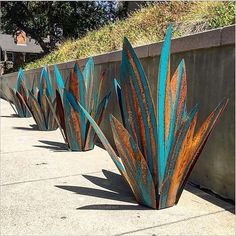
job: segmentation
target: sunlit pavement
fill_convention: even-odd
[[[151,210],[136,204],[131,193],[118,173],[107,152],[97,146],[93,151],[83,152],[68,152],[59,130],[47,132],[43,131],[38,131],[32,118],[20,118],[12,116],[13,110],[7,102],[1,99],[1,159],[0,166],[1,194],[1,208],[0,235],[7,235],[235,235],[235,223],[234,206],[191,186],[187,185],[177,206],[163,210]]]

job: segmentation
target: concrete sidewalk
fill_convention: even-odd
[[[184,191],[178,205],[174,207],[162,210],[151,210],[136,204],[129,190],[120,176],[106,151],[98,147],[92,151],[79,153],[67,152],[59,130],[48,132],[39,131],[33,126],[34,122],[32,118],[19,118],[11,116],[13,111],[8,103],[1,99],[1,179],[1,212],[0,235],[235,235],[235,215],[233,214],[234,206],[188,185]]]

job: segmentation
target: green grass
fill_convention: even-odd
[[[177,2],[159,3],[151,3],[146,7],[139,10],[130,15],[128,19],[118,21],[114,23],[104,26],[100,30],[88,32],[85,37],[75,40],[68,40],[63,43],[62,44],[59,49],[34,62],[28,64],[24,67],[27,69],[35,68],[43,66],[47,64],[54,64],[96,55],[120,49],[122,45],[123,37],[126,36],[134,46],[138,46],[163,40],[168,23],[171,22],[174,28],[174,33],[173,37],[178,37],[211,29],[231,25],[235,23],[235,2]]]

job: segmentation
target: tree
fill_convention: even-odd
[[[6,2],[0,2],[1,6],[1,30],[6,33],[13,34],[13,35],[19,30],[23,30],[39,44],[43,48],[44,53],[48,53],[54,49],[58,43],[68,38],[76,38],[81,37],[86,34],[87,31],[97,29],[110,21],[115,21],[116,19],[126,17],[127,9],[126,4],[118,7],[116,2],[102,1],[84,1],[80,2],[72,1],[36,1]]]

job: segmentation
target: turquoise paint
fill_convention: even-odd
[[[127,149],[124,148],[123,150],[125,154],[125,156],[128,158],[122,158],[122,162],[124,163],[125,170],[126,168],[127,175],[132,175],[132,178],[135,179],[135,167],[132,162],[131,159],[130,155],[128,154]],[[113,120],[112,115],[108,116],[110,117],[110,124],[112,128],[113,137],[115,135],[118,140],[118,142],[123,144],[122,141],[119,136],[115,125]],[[117,149],[118,152],[120,157],[122,157],[122,156],[118,148]],[[137,181],[136,184],[137,185],[138,185]]]
[[[141,83],[143,86],[144,93],[145,97],[145,101],[143,101],[138,83],[137,82],[138,79],[134,73],[134,71],[126,53],[123,54],[122,61],[124,60],[124,62],[127,66],[127,68],[131,76],[137,95],[140,107],[141,107],[143,120],[145,129],[146,140],[147,148],[147,153],[148,165],[151,172],[153,175],[154,167],[155,163],[153,163],[153,159],[151,147],[150,132],[149,126],[147,120],[147,116],[150,115],[151,123],[151,124],[153,131],[155,141],[157,141],[157,132],[156,128],[157,126],[155,116],[155,114],[152,101],[147,80],[142,66],[127,38],[124,38],[124,43],[128,48],[133,58],[138,71]],[[136,126],[137,133],[139,133],[139,129],[138,125],[137,120],[135,120]],[[144,105],[144,103],[146,103],[148,108],[148,115],[146,112]],[[143,150],[143,147],[141,145],[141,140],[139,140],[139,144],[141,149]],[[156,146],[157,148],[157,144],[156,142]],[[125,51],[125,49],[122,50]],[[133,114],[135,114],[134,111]]]
[[[137,116],[135,115],[136,116],[132,116],[133,121],[135,130],[135,135],[132,130],[129,131],[130,135],[134,138],[136,134],[138,145],[143,155],[144,155],[144,151],[143,146],[142,146],[140,137],[141,137],[140,133],[140,129],[139,124],[137,118]],[[136,110],[135,112],[134,105],[134,99],[130,92],[128,95],[129,105],[130,103],[131,112],[132,114],[136,114]],[[130,80],[125,80],[124,82],[127,86],[128,91],[132,91],[131,90]],[[128,61],[126,56],[124,60],[126,65],[128,66]],[[128,67],[127,70],[128,71],[129,71]],[[130,120],[129,123],[131,123]],[[137,93],[135,94],[138,95]],[[136,92],[138,91],[134,91]],[[128,75],[128,72],[127,73]]]
[[[157,130],[156,125],[157,127],[155,115],[155,111],[153,105],[152,97],[150,92],[148,82],[143,68],[134,50],[129,42],[127,38],[125,38],[127,44],[130,51],[132,55],[139,72],[141,81],[144,89],[146,101],[149,111],[152,125],[154,132],[154,136],[156,141],[157,139],[157,135],[155,131]],[[135,80],[133,80],[135,85],[139,86],[138,85]],[[140,90],[138,90],[139,92],[140,94]]]
[[[132,130],[128,119],[128,112],[126,104],[126,100],[125,95],[123,89],[121,89],[121,102],[122,106],[121,107],[123,111],[123,121],[125,128],[130,132],[128,133],[132,134]],[[127,70],[126,68],[127,64],[125,63],[124,62],[123,58],[125,58],[125,52],[123,48],[122,53],[121,70],[120,79],[120,83],[122,88],[124,88],[124,84],[125,80],[128,80],[128,77],[126,72]]]
[[[138,180],[141,176],[141,182],[143,187],[141,188],[145,189],[145,192],[143,193],[143,197],[146,203],[151,207],[152,207],[152,200],[151,189],[151,185],[153,181],[152,175],[149,168],[147,171],[146,180],[143,179],[144,177],[143,173],[137,167],[139,175]],[[132,138],[131,138],[130,142],[134,153],[137,153],[138,148],[136,144]],[[156,201],[156,199],[153,200]],[[146,186],[145,184],[146,181]],[[139,184],[139,181],[138,182]]]
[[[84,91],[85,86],[84,81],[83,75],[82,74],[77,64],[75,64],[74,69],[75,73],[76,72],[78,80],[79,86],[80,102],[83,107],[86,107],[85,100],[85,95],[86,91]],[[80,117],[82,128],[82,138],[84,144],[85,142],[86,128],[86,124],[85,117],[83,113],[80,113]],[[86,93],[86,98],[89,99],[91,98],[87,98],[87,94]]]
[[[118,95],[121,89],[121,88],[117,80],[115,78],[114,81],[114,85],[117,97],[120,95]]]
[[[119,105],[121,115],[122,121],[123,124],[125,128],[127,128],[125,124],[125,121],[123,108],[122,103],[121,92],[121,88],[119,84],[115,78],[114,80],[114,84],[117,98]]]
[[[71,106],[67,97],[67,92],[65,89],[63,97],[63,102],[65,115],[65,119],[66,131],[68,136],[69,142],[70,140],[71,145],[70,149],[74,151],[78,151],[81,150],[81,147],[79,147],[74,129],[73,128],[73,124],[74,123],[70,122],[71,115]],[[72,130],[69,129],[69,122],[71,123],[72,127]],[[70,131],[72,132],[69,132]]]
[[[166,166],[165,145],[165,99],[166,85],[168,73],[168,67],[170,51],[170,47],[171,39],[172,29],[171,25],[169,25],[161,53],[160,63],[159,70],[159,78],[157,92],[158,90],[158,103],[157,101],[158,107],[157,106],[158,114],[158,131],[157,129],[158,135],[158,140],[159,148],[158,146],[159,154],[159,161],[160,181],[160,185],[163,180]]]
[[[54,70],[57,83],[60,93],[62,93],[64,88],[65,88],[63,79],[62,78],[60,71],[57,65],[54,65]]]
[[[91,84],[91,73],[95,72],[94,71],[94,61],[92,57],[90,57],[87,62],[84,68],[83,74],[86,86],[86,93],[88,94]],[[87,107],[88,110],[91,110],[89,109],[91,108]],[[93,97],[93,94],[92,95]]]
[[[99,122],[98,121],[101,117],[103,113],[107,106],[111,92],[109,92],[109,94],[105,96],[99,104],[97,109],[96,112],[94,119],[95,122]],[[94,141],[95,133],[94,129],[92,129],[90,139],[90,146],[91,144],[94,145]]]
[[[182,128],[180,139],[175,141],[179,141],[178,142],[176,145],[175,153],[171,153],[175,155],[174,156],[172,163],[170,163],[172,168],[169,170],[170,180],[171,181],[173,177],[173,172],[175,168],[175,165],[177,161],[178,156],[182,146],[183,141],[186,136],[186,132],[188,131],[189,127],[190,126],[192,121],[195,116],[197,111],[198,111],[198,105],[196,105],[193,109],[186,122],[183,129]],[[165,207],[167,199],[167,194],[168,193],[164,194],[162,200],[161,198],[161,203],[162,207]],[[167,191],[169,191],[169,186],[167,186]],[[170,185],[170,182],[169,183]]]
[[[16,90],[19,92],[21,90],[21,86],[20,85],[22,80],[25,85],[27,97],[28,96],[28,92],[27,87],[25,83],[25,79],[24,70],[21,68],[20,68],[18,73],[17,82],[17,86]]]
[[[131,74],[131,78],[133,78],[133,82],[136,92],[139,103],[140,109],[141,107],[141,112],[145,129],[145,134],[146,140],[145,138],[147,149],[147,155],[149,170],[150,168],[152,175],[153,173],[153,162],[151,148],[150,133],[149,126],[147,120],[147,115],[148,115],[145,110],[143,102],[144,102],[141,96],[140,90],[135,80],[135,76],[133,71],[131,67],[130,66],[129,70]],[[143,155],[144,155],[143,146],[142,148],[140,136],[139,134],[139,139],[140,147],[142,151]],[[141,133],[139,132],[140,126],[139,128],[138,123],[136,128],[137,134]],[[134,110],[131,114],[135,114]],[[136,120],[136,117],[134,117],[134,120]],[[153,130],[155,130],[154,127]],[[136,122],[137,124],[137,121]]]
[[[184,115],[183,116],[186,121],[187,118],[187,114],[188,116],[187,109],[186,102],[185,100],[184,109]]]
[[[46,80],[47,88],[47,94],[48,92],[47,96],[53,98],[53,94],[51,82],[46,68],[45,66],[42,70],[40,78],[40,82],[39,91],[41,91],[40,94],[40,99],[41,101],[42,91],[42,84],[44,78]]]
[[[80,116],[80,121],[81,119],[81,114],[82,116],[84,115],[83,112],[82,112],[80,107],[76,100],[75,96],[70,92],[67,92],[66,95],[68,100],[70,104],[76,112],[78,112]],[[79,148],[81,149],[80,150],[84,149],[83,148],[85,143],[85,137],[86,123],[82,122],[81,121],[81,126],[82,132],[85,132],[81,134],[82,136],[82,144],[83,146]],[[77,140],[76,136],[74,136],[74,140]]]
[[[125,165],[127,172],[127,173],[130,179],[134,179],[136,187],[138,188],[140,197],[141,197],[143,201],[146,205],[151,207],[152,206],[151,195],[149,186],[144,184],[143,175],[142,171],[141,170],[140,162],[136,161],[137,165],[135,167],[133,164],[132,159],[128,152],[126,148],[124,148],[123,151],[125,154],[126,158],[122,158],[123,162],[123,163],[127,164]],[[116,127],[112,118],[111,117],[110,122],[112,127],[113,135],[115,134],[115,135],[118,140],[118,142],[124,145],[123,140],[121,140],[116,128]],[[138,147],[134,141],[134,140],[131,135],[129,141],[130,141],[131,147],[136,156],[138,155]],[[148,168],[147,170],[146,168],[147,173],[147,177],[151,175]],[[119,155],[120,157],[122,156],[118,148]],[[148,181],[148,177],[146,180]]]
[[[179,130],[179,128],[180,128],[183,121],[184,120],[188,119],[187,118],[187,116],[185,119],[185,113],[184,115],[185,111],[185,105],[184,103],[181,109],[180,116],[180,118],[177,126],[177,130]]]

